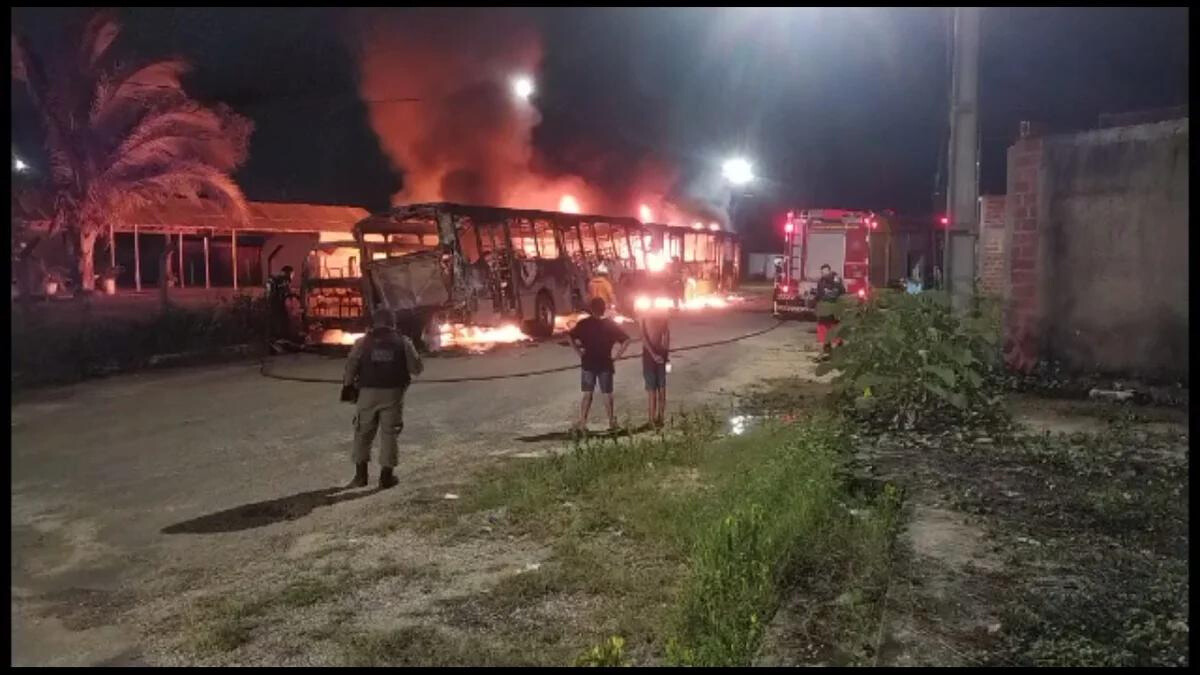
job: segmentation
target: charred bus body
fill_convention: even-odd
[[[734,234],[646,224],[630,218],[433,203],[402,206],[364,219],[354,226],[354,242],[322,242],[311,254],[301,281],[309,343],[348,345],[368,327],[372,307],[385,306],[400,314],[411,336],[435,347],[441,326],[448,324],[497,327],[510,326],[537,337],[551,336],[561,318],[585,309],[587,282],[603,262],[616,288],[622,313],[633,313],[632,299],[639,289],[655,283],[665,267],[655,261],[669,260],[673,250],[697,288],[728,291],[737,285],[740,247]]]

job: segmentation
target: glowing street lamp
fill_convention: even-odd
[[[14,155],[13,160],[13,170],[19,173],[23,173],[29,170],[30,166],[20,158]]]
[[[728,182],[735,186],[743,186],[748,184],[754,180],[753,168],[749,161],[743,158],[734,158],[725,161],[722,167],[722,175]]]
[[[565,213],[578,214],[581,210],[579,203],[574,196],[568,194],[562,196],[559,203],[559,211]]]
[[[512,78],[512,87],[514,95],[519,99],[527,102],[535,91],[534,81],[531,77],[524,75],[519,75]]]

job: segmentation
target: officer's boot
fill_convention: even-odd
[[[379,489],[387,489],[398,484],[398,479],[394,476],[392,467],[382,467],[380,472],[379,483]]]
[[[355,474],[354,478],[349,485],[350,488],[365,487],[368,483],[369,479],[368,474],[368,462],[361,462],[355,464]]]

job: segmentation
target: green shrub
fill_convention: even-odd
[[[912,295],[882,290],[865,302],[851,301],[840,305],[841,322],[830,335],[844,340],[844,344],[833,351],[832,358],[817,369],[818,374],[837,371],[833,382],[836,396],[856,418],[880,427],[910,429],[969,422],[995,422],[1005,418],[1000,399],[1002,369],[999,348],[999,317],[997,304],[985,300],[963,315],[952,311],[945,293],[928,292]]]

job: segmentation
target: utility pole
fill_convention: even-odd
[[[950,136],[948,162],[947,213],[949,221],[945,235],[943,279],[950,294],[952,306],[958,311],[968,308],[973,296],[976,268],[976,244],[978,236],[978,164],[979,145],[978,122],[978,90],[981,8],[955,8],[953,23],[952,83],[950,105]]]

